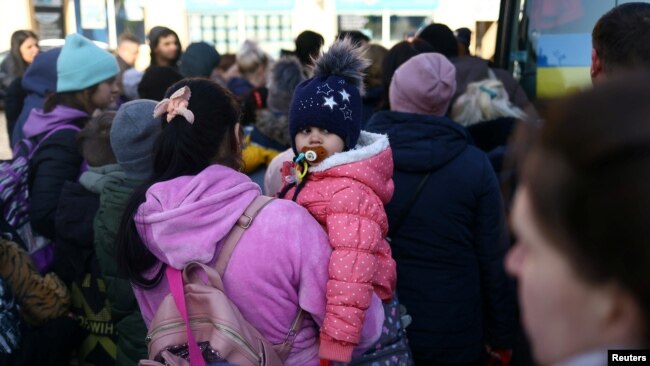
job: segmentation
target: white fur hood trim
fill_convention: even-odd
[[[359,138],[356,146],[354,149],[334,154],[322,161],[322,163],[317,166],[308,168],[310,172],[321,172],[334,167],[352,163],[368,159],[380,153],[389,147],[389,141],[387,135],[368,132],[361,130]]]

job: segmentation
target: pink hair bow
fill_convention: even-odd
[[[184,117],[192,125],[194,121],[194,114],[187,108],[191,94],[190,87],[184,86],[172,94],[170,98],[165,98],[156,105],[153,112],[153,117],[160,117],[163,113],[167,112],[167,122],[169,123],[175,116],[180,115]]]

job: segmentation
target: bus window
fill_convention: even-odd
[[[591,32],[597,20],[606,12],[616,5],[630,1],[602,0],[502,0],[499,47],[505,47],[506,52],[497,52],[503,56],[496,63],[512,71],[532,99],[543,99],[557,96],[583,89],[591,85],[590,73],[591,57]]]

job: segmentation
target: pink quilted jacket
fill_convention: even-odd
[[[319,353],[320,358],[343,362],[350,362],[353,347],[359,342],[359,337],[366,310],[370,303],[373,290],[384,301],[391,300],[396,282],[396,265],[391,255],[391,249],[385,239],[388,229],[387,219],[383,205],[391,199],[394,190],[392,153],[386,136],[362,131],[357,149],[332,155],[316,167],[310,168],[306,183],[298,195],[296,202],[307,209],[327,231],[333,251],[329,262],[329,280],[327,284],[327,304],[325,317],[321,330],[321,343]],[[289,174],[291,163],[287,162],[283,167],[283,178]],[[291,188],[284,197],[291,200],[294,196],[295,188]]]

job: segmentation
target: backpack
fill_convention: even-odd
[[[20,325],[21,327],[21,321],[18,306],[15,300],[8,284],[0,276],[0,354],[12,354],[18,347],[21,336]]]
[[[368,350],[364,354],[354,357],[350,363],[346,364],[348,366],[362,366],[366,365],[379,366],[414,366],[414,361],[407,338],[406,327],[410,324],[411,320],[410,315],[406,314],[406,308],[399,303],[397,293],[395,292],[392,300],[388,303],[383,304],[385,316],[385,320],[380,337],[376,343]]]
[[[29,215],[29,163],[43,142],[56,132],[64,129],[81,130],[77,125],[66,124],[55,128],[47,133],[35,145],[32,139],[22,139],[14,149],[14,159],[0,161],[0,208],[2,212],[0,219],[0,232],[4,237],[21,245],[30,255],[36,266],[41,273],[45,273],[53,261],[53,245],[52,241],[34,232],[31,226]]]
[[[300,310],[282,344],[273,345],[266,339],[243,317],[235,304],[231,302],[224,290],[222,278],[231,255],[244,230],[250,226],[258,212],[274,199],[270,197],[258,196],[248,207],[230,232],[213,268],[197,262],[188,263],[182,271],[166,266],[166,275],[171,291],[162,301],[153,318],[145,341],[148,347],[149,360],[141,360],[139,365],[201,365],[232,364],[240,366],[281,366],[287,356],[302,322],[304,312]],[[201,277],[199,271],[207,276],[207,284]]]

